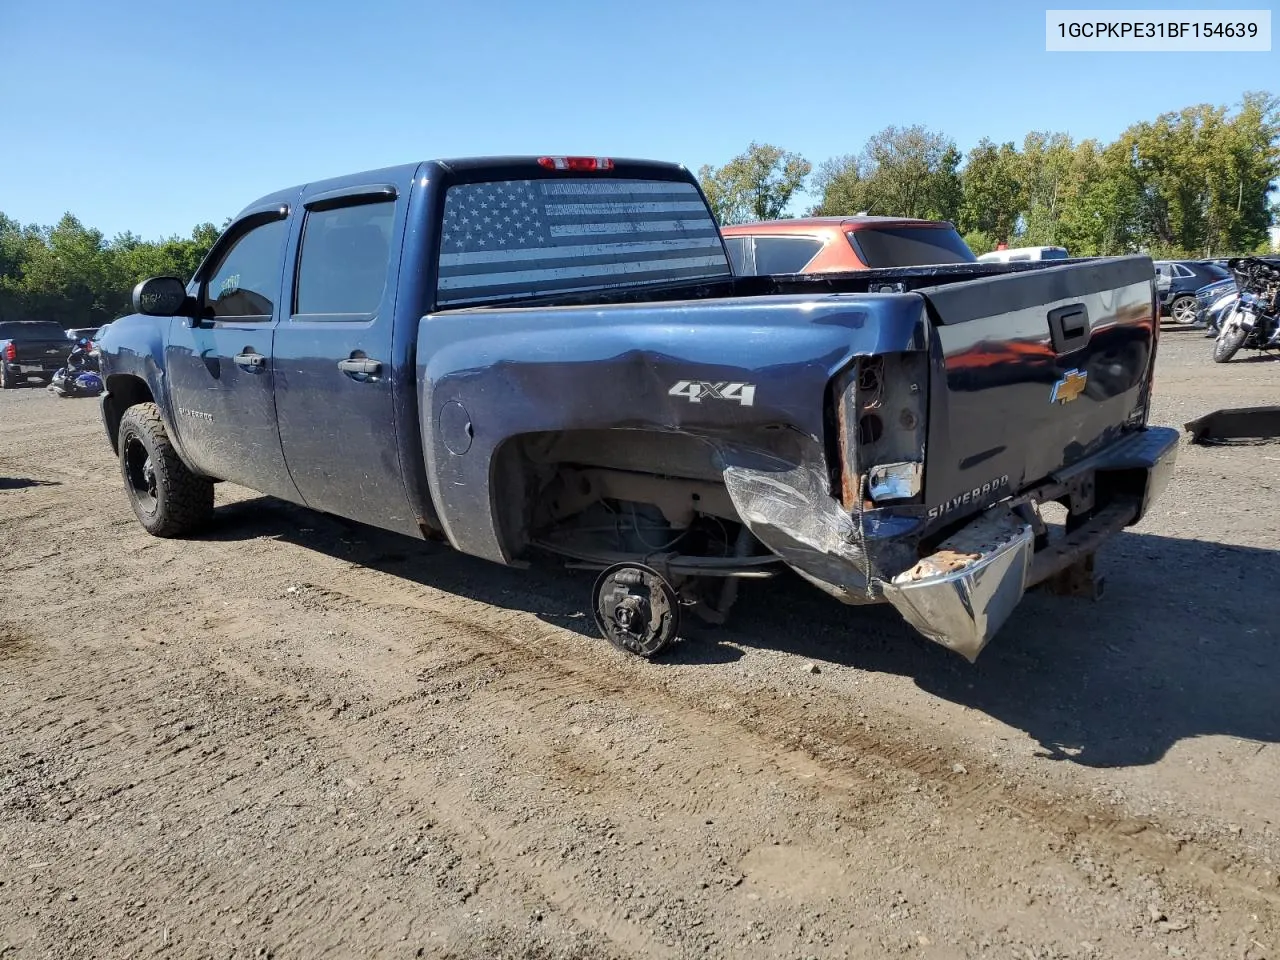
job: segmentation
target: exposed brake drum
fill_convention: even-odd
[[[592,603],[597,627],[613,646],[623,651],[648,658],[655,656],[675,638],[679,629],[679,605],[675,589],[659,572],[645,565],[623,561],[610,567],[601,573],[593,588]]]

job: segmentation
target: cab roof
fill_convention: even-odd
[[[242,208],[237,218],[246,211],[268,204],[293,201],[304,192],[322,192],[375,183],[408,184],[421,173],[432,167],[464,180],[493,177],[498,179],[532,175],[541,176],[582,176],[577,173],[548,171],[537,164],[541,156],[565,156],[565,154],[531,154],[527,155],[499,155],[435,159],[365,170],[294,185],[265,194]],[[683,164],[661,161],[612,157],[613,168],[601,175],[620,177],[649,177],[654,179],[696,182],[688,169]]]

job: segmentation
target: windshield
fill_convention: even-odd
[[[66,339],[66,330],[57,323],[37,321],[0,322],[0,340],[28,341],[35,340]]]
[[[730,276],[732,272],[716,223],[694,184],[680,181],[558,178],[492,181],[452,185],[446,193],[437,294],[438,306],[453,306],[577,291]]]
[[[976,262],[977,258],[954,229],[939,227],[875,227],[851,231],[846,235],[858,256],[869,268],[902,267]]]

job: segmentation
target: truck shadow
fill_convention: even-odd
[[[59,482],[21,477],[0,477],[0,490],[22,489],[35,486],[53,486],[60,485]]]
[[[790,574],[744,589],[727,628],[695,631],[662,659],[668,667],[734,661],[748,648],[777,651],[862,672],[904,675],[929,694],[978,710],[1037,739],[1046,757],[1096,768],[1150,765],[1183,739],[1216,734],[1267,743],[1280,742],[1280,709],[1276,708],[1275,678],[1280,676],[1280,634],[1268,605],[1255,598],[1270,596],[1280,563],[1277,551],[1128,532],[1116,536],[1099,555],[1099,567],[1107,578],[1107,593],[1099,603],[1032,592],[974,665],[917,635],[887,606],[848,608]],[[271,537],[489,605],[531,612],[544,621],[598,640],[589,609],[594,573],[546,568],[514,570],[458,554],[445,545],[427,544],[264,497],[221,507],[208,540]]]

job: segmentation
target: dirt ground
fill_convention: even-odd
[[[918,637],[888,609],[850,610],[793,577],[745,591],[730,627],[683,642],[660,664],[621,656],[596,636],[587,616],[591,574],[510,570],[221,485],[213,532],[185,543],[149,538],[132,517],[92,400],[60,401],[42,389],[0,393],[0,957],[353,957],[550,958],[705,957],[1280,958],[1280,636],[1274,604],[1280,572],[1280,443],[1180,450],[1177,475],[1153,514],[1102,551],[1108,593],[1098,603],[1033,594],[974,666]],[[1176,425],[1217,407],[1280,401],[1280,361],[1209,362],[1210,343],[1194,331],[1166,330],[1161,343],[1155,421]]]

